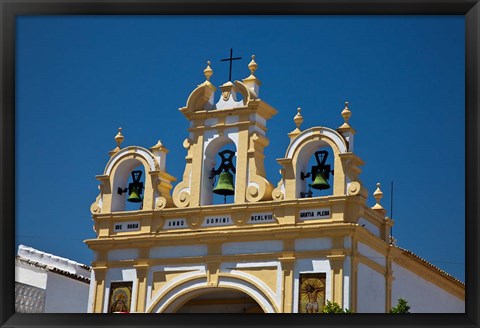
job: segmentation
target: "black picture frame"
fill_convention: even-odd
[[[478,150],[479,102],[479,56],[480,6],[477,0],[403,0],[346,0],[278,1],[266,2],[258,0],[230,1],[191,1],[187,0],[167,1],[118,1],[58,0],[54,1],[40,0],[0,0],[1,30],[1,83],[0,96],[1,102],[0,179],[1,189],[0,206],[1,210],[0,229],[2,239],[0,277],[0,323],[2,327],[54,327],[58,326],[95,327],[125,326],[158,327],[216,327],[239,326],[258,327],[262,326],[311,327],[406,326],[478,327],[478,249],[478,180],[479,154]],[[239,15],[243,14],[296,15],[331,14],[352,15],[356,14],[461,15],[465,15],[466,73],[466,150],[466,272],[466,314],[422,314],[398,315],[378,314],[326,316],[321,323],[308,316],[288,315],[231,315],[227,314],[211,315],[163,315],[159,318],[148,314],[122,315],[114,316],[106,314],[51,314],[33,315],[14,313],[15,193],[15,20],[17,15],[119,15],[182,14]]]

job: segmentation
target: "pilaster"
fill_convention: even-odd
[[[285,256],[279,259],[281,264],[282,269],[283,289],[282,287],[283,293],[283,302],[282,313],[293,313],[293,281],[294,283],[293,274],[295,262],[295,256]]]
[[[196,143],[190,146],[193,148],[192,171],[190,179],[190,202],[189,207],[195,207],[200,205],[202,180],[203,164],[203,146],[204,138],[202,134],[199,134],[196,139]]]
[[[135,270],[136,268],[137,282],[136,280],[137,288],[136,311],[137,312],[144,313],[146,308],[147,283],[148,263],[142,263],[140,264],[134,265]]]
[[[341,307],[343,304],[343,266],[345,255],[343,254],[335,254],[333,251],[331,255],[327,255],[327,258],[330,262],[331,272],[331,287],[332,285],[331,291],[332,301],[338,303]]]
[[[93,310],[94,313],[103,313],[103,308],[105,293],[105,281],[107,266],[99,266],[91,268],[95,273],[94,290],[94,294],[93,301],[94,299]]]
[[[248,156],[247,158],[249,137],[248,128],[238,131],[238,146],[236,158],[236,173],[235,198],[235,203],[237,204],[245,202],[246,192],[248,185]]]
[[[356,312],[357,306],[357,285],[358,287],[357,281],[358,273],[357,275],[358,261],[354,255],[352,255],[351,260],[351,270],[350,291],[350,309],[352,312]]]
[[[386,306],[386,313],[390,313],[389,312],[392,307],[392,285],[393,281],[395,278],[393,277],[392,262],[393,261],[390,257],[390,249],[387,255],[386,264],[387,268],[385,276],[386,289],[386,298],[385,302]]]

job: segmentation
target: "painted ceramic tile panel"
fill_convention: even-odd
[[[123,282],[112,282],[110,286],[109,311],[109,313],[128,313],[130,310],[131,302],[132,286],[132,282],[127,282],[121,281]]]
[[[320,313],[325,305],[325,285],[326,273],[305,273],[300,275],[299,302],[299,313]]]

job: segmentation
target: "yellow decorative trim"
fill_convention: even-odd
[[[195,275],[195,276],[186,278],[170,286],[157,296],[147,310],[147,312],[152,312],[162,300],[165,296],[170,294],[174,290],[181,286],[186,284],[190,282],[201,280],[206,278],[205,275]],[[215,285],[221,282],[221,277],[233,278],[237,280],[244,281],[250,284],[259,290],[267,300],[269,300],[270,304],[278,314],[279,310],[274,298],[273,300],[268,293],[264,291],[262,287],[255,283],[255,282],[245,278],[245,277],[232,274],[222,273],[218,273],[218,279]],[[186,292],[181,291],[177,294],[175,300],[171,300],[164,305],[164,309],[169,309],[174,301],[183,297],[184,296],[199,290],[205,290],[206,292],[212,288],[207,285],[211,285],[206,283],[205,285]],[[245,293],[254,299],[262,308],[266,313],[265,305],[258,299],[253,295],[244,290],[229,286],[229,288],[236,289],[240,291]],[[175,312],[189,300],[187,298],[172,311]]]
[[[282,298],[283,302],[282,313],[293,313],[294,297],[293,293],[294,273],[294,269],[296,258],[292,256],[293,257],[284,257],[279,259],[281,264],[282,270],[282,280],[283,278],[282,287]]]
[[[275,300],[269,295],[268,291],[265,291],[263,287],[254,281],[238,275],[227,273],[219,273],[220,281],[222,277],[231,278],[233,278],[237,280],[244,281],[252,285],[260,291],[264,297],[268,300],[270,304],[274,309],[275,313],[279,313],[281,312],[278,307],[278,305]],[[263,303],[253,295],[243,290],[237,289],[243,292],[248,294],[250,296],[261,306],[264,311],[265,313],[266,311],[264,304],[260,304]]]
[[[134,265],[134,268],[136,268],[137,278],[135,283],[137,287],[136,312],[144,312],[146,304],[145,305],[147,294],[147,274],[148,266],[144,264],[141,265],[137,264],[139,265]]]
[[[94,301],[93,308],[93,312],[98,313],[102,313],[103,311],[105,292],[105,283],[106,267],[97,267],[91,269],[94,270],[95,274],[94,288],[93,303]]]
[[[206,284],[206,275],[202,273],[200,273],[196,275],[191,277],[187,277],[183,279],[180,280],[175,284],[170,285],[169,287],[163,290],[159,290],[159,292],[155,294],[155,299],[149,306],[146,310],[147,313],[151,313],[157,306],[162,300],[165,296],[166,296],[176,288],[187,283],[191,281],[198,281],[196,280],[204,281]],[[165,304],[164,308],[168,308],[174,300],[170,300],[169,302]],[[177,298],[188,292],[181,292],[177,294]]]
[[[214,287],[218,287],[219,276],[220,272],[220,261],[210,261],[206,260],[207,268],[207,282],[208,286]]]
[[[350,292],[350,311],[351,309],[353,313],[357,311],[358,289],[358,262],[357,258],[354,253],[356,252],[352,252],[351,261],[351,271]],[[354,241],[352,237],[352,244],[354,244]]]
[[[216,90],[215,86],[212,85],[209,81],[205,81],[205,82],[198,86],[190,95],[187,100],[186,107],[179,109],[185,115],[192,113],[199,110],[203,110]]]
[[[343,267],[345,255],[339,253],[344,251],[342,251],[341,249],[333,254],[325,256],[330,261],[331,273],[331,292],[332,300],[337,303],[341,306],[343,305]],[[332,249],[332,253],[334,252]]]

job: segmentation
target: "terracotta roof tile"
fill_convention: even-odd
[[[76,274],[71,273],[67,271],[56,268],[56,267],[41,263],[27,259],[23,258],[20,256],[16,256],[16,260],[40,268],[59,274],[85,283],[90,283],[90,278],[86,277]],[[85,269],[89,271],[91,271],[91,267],[89,267],[85,265]]]

